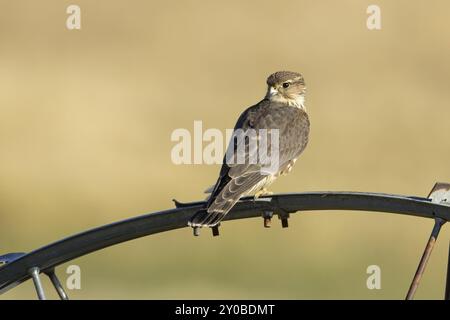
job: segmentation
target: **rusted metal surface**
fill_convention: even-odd
[[[412,300],[415,294],[420,282],[433,249],[438,236],[442,226],[445,222],[443,219],[437,218],[434,225],[432,232],[426,246],[421,259],[419,265],[412,281],[405,300]]]

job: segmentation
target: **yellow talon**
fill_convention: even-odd
[[[255,200],[262,196],[266,196],[271,195],[274,193],[270,191],[265,188],[262,189],[255,193],[254,198]]]

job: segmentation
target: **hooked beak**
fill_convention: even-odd
[[[269,87],[268,96],[271,97],[275,95],[278,94],[277,88],[276,90],[273,86],[271,86]]]

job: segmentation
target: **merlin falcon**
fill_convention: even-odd
[[[254,194],[255,198],[269,193],[266,188],[278,177],[290,172],[297,159],[306,147],[308,141],[310,126],[309,118],[304,105],[306,88],[303,76],[299,73],[287,71],[278,71],[267,78],[267,93],[263,100],[245,110],[239,118],[234,128],[233,135],[227,150],[227,155],[231,155],[233,160],[240,159],[244,161],[229,161],[229,157],[225,156],[218,180],[214,186],[209,190],[211,193],[204,209],[197,212],[189,221],[189,226],[196,228],[203,227],[216,227],[242,196]],[[250,161],[255,154],[264,154],[257,149],[261,147],[264,140],[267,153],[278,153],[276,170],[264,170],[266,162],[261,159],[257,161]],[[257,133],[240,140],[246,148],[239,148],[239,143],[233,138],[237,132],[244,133],[251,131]],[[251,142],[256,142],[256,148],[251,147]],[[276,132],[277,140],[272,139]]]

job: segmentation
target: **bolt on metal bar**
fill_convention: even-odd
[[[39,274],[40,272],[39,268],[35,267],[33,267],[29,269],[29,273],[32,278],[37,294],[39,300],[46,300],[45,294],[43,288],[40,278]]]
[[[263,214],[262,214],[264,222],[264,227],[266,228],[270,228],[271,226],[271,220],[273,216],[273,211],[263,211]]]
[[[418,287],[423,274],[425,270],[427,264],[430,257],[436,241],[442,226],[446,221],[439,218],[435,218],[435,222],[431,234],[424,251],[419,264],[416,272],[412,281],[405,300],[412,300]]]
[[[199,236],[200,234],[200,227],[196,227],[198,226],[194,227],[193,228],[193,235],[195,236]]]
[[[211,226],[212,231],[212,235],[215,236],[219,236],[219,228],[220,224],[217,225],[212,227]]]
[[[61,300],[69,300],[69,298],[63,287],[58,278],[56,274],[54,269],[47,272],[46,273],[47,275],[50,279]]]

